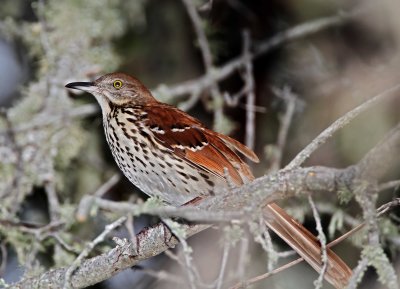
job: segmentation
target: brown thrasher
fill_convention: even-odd
[[[180,206],[198,197],[212,195],[217,188],[228,187],[227,172],[232,182],[239,186],[254,179],[253,175],[248,166],[236,153],[237,151],[254,162],[259,162],[255,153],[239,142],[229,137],[207,129],[196,119],[174,107],[157,101],[143,84],[135,78],[122,73],[112,73],[103,76],[92,82],[75,82],[67,84],[66,87],[88,92],[95,96],[102,109],[105,134],[113,155],[119,167],[130,181],[148,195],[158,197],[171,205]],[[270,203],[264,209],[267,225],[312,266],[319,273],[322,267],[320,245],[318,239],[300,224],[294,220],[282,209],[274,203]],[[328,249],[328,266],[325,276],[326,280],[338,288],[344,288],[353,271],[332,251]]]

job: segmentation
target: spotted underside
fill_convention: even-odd
[[[105,116],[104,126],[106,137],[116,162],[127,178],[145,193],[151,196],[156,196],[173,205],[181,205],[198,196],[212,194],[215,188],[226,186],[227,176],[237,185],[242,184],[253,177],[248,167],[234,151],[235,149],[254,160],[258,160],[254,153],[238,142],[226,136],[212,134],[194,118],[180,118],[184,120],[176,121],[181,111],[173,107],[161,103],[150,107],[112,107],[110,113]]]

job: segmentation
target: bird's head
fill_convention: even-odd
[[[101,107],[104,112],[110,109],[111,106],[141,105],[149,104],[156,101],[149,91],[140,81],[133,77],[122,73],[111,73],[100,77],[92,82],[73,82],[66,85],[67,88],[78,89],[89,93],[95,96]]]

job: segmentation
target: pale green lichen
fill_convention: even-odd
[[[187,238],[187,234],[186,231],[183,225],[170,219],[164,219],[163,221],[168,227],[174,235],[180,239],[185,239]],[[192,251],[188,251],[185,253],[192,253]]]
[[[345,187],[339,187],[337,191],[338,198],[341,204],[345,204],[349,203],[354,196],[353,192],[347,188]]]
[[[365,256],[368,260],[368,264],[376,269],[378,276],[379,281],[386,286],[391,289],[395,289],[399,288],[397,277],[394,269],[386,255],[381,247],[371,246],[367,245],[369,246],[365,246],[362,252],[362,256]]]
[[[229,134],[234,130],[236,126],[235,124],[228,116],[224,115],[214,120],[214,129],[219,132],[225,134]]]
[[[344,219],[343,213],[341,210],[337,210],[332,216],[329,224],[328,229],[329,236],[332,240],[334,236],[336,232],[336,231],[340,231],[343,229]]]
[[[5,281],[4,279],[0,278],[0,288],[8,288],[9,286]]]
[[[268,265],[269,269],[271,269],[275,266],[278,261],[279,257],[277,253],[269,239],[268,235],[264,235],[266,234],[266,229],[264,221],[263,220],[260,224],[260,221],[253,221],[249,222],[249,229],[252,234],[254,237],[254,241],[260,244],[262,248],[268,255]]]
[[[125,31],[127,24],[135,23],[133,19],[127,19],[128,13],[124,10],[127,4],[121,0],[77,1],[62,1],[52,0],[33,3],[33,9],[40,20],[36,22],[22,22],[15,10],[9,9],[9,14],[3,9],[0,24],[0,34],[9,41],[15,39],[24,44],[27,54],[36,65],[35,79],[21,89],[22,99],[13,102],[13,106],[6,112],[13,131],[12,135],[0,134],[0,152],[2,159],[0,166],[0,193],[2,197],[2,203],[0,207],[0,218],[11,220],[15,219],[22,203],[35,187],[42,188],[46,182],[53,182],[56,187],[60,202],[59,212],[61,221],[65,223],[64,232],[59,233],[70,246],[76,246],[68,230],[74,227],[74,201],[79,201],[74,196],[79,196],[80,180],[85,171],[91,171],[91,190],[97,188],[105,174],[100,170],[93,170],[93,166],[85,165],[81,163],[71,169],[72,160],[88,157],[81,151],[84,146],[96,150],[96,155],[101,155],[101,145],[91,145],[92,133],[84,130],[81,123],[70,119],[67,115],[75,106],[75,102],[68,97],[64,85],[70,78],[84,79],[87,73],[93,70],[111,71],[117,68],[120,63],[119,58],[115,53],[111,42]],[[40,243],[34,235],[22,233],[17,229],[0,226],[0,235],[17,253],[20,264],[29,264],[25,272],[26,276],[31,276],[42,270],[42,264],[27,259],[30,253],[47,249],[38,247]],[[54,266],[66,265],[72,256],[61,247],[54,258]],[[136,1],[130,8],[135,7],[137,14],[141,14],[143,1]],[[0,123],[0,130],[3,134],[10,128],[3,119]],[[54,245],[55,240],[46,240],[45,247]],[[7,1],[3,8],[12,2]]]
[[[227,244],[228,244],[233,247],[243,238],[244,233],[242,227],[236,224],[232,224],[234,225],[226,226],[225,226],[223,231],[224,235],[224,241],[221,246],[225,246]]]

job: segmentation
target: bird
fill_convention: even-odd
[[[238,187],[255,179],[245,158],[255,162],[260,161],[254,152],[235,139],[207,128],[200,121],[175,107],[157,100],[146,86],[134,77],[120,72],[105,74],[94,81],[68,83],[65,87],[88,92],[95,97],[101,108],[105,135],[115,161],[122,172],[133,184],[149,196],[156,197],[173,206],[182,206],[197,198],[211,197],[222,188],[229,188],[232,183]],[[270,203],[263,208],[266,217],[266,225],[279,236],[316,270],[321,273],[322,267],[320,243],[316,237],[275,203]],[[352,272],[345,262],[327,247],[328,261],[325,279],[337,288],[344,288],[351,276]]]

